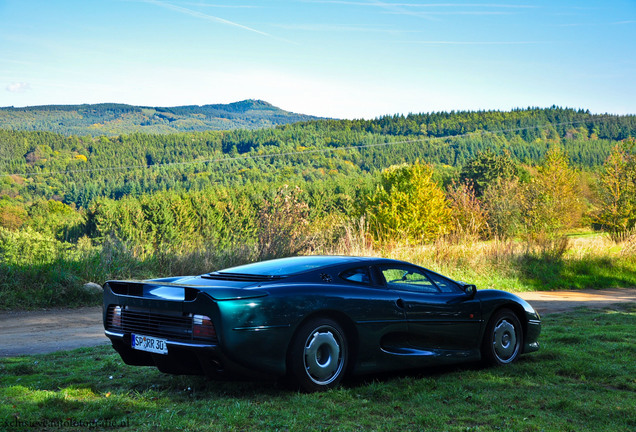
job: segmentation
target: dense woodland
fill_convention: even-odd
[[[63,135],[115,136],[128,133],[138,132],[159,134],[192,131],[243,129],[256,129],[314,119],[317,117],[287,112],[261,100],[246,100],[229,104],[219,104],[198,106],[158,107],[135,106],[110,103],[98,104],[37,106],[20,108],[8,107],[0,108],[0,124],[2,129],[28,131],[45,131],[59,133]]]
[[[606,116],[565,109],[554,108],[521,110],[510,112],[465,112],[383,117],[375,120],[321,120],[257,130],[216,131],[154,135],[136,133],[114,137],[66,136],[48,132],[23,132],[0,129],[0,195],[26,204],[38,198],[53,199],[85,209],[95,197],[119,198],[169,190],[181,191],[202,190],[212,186],[326,180],[357,183],[356,177],[371,174],[394,164],[418,160],[441,167],[443,172],[457,170],[478,153],[490,148],[497,153],[507,152],[517,161],[527,164],[536,164],[551,146],[562,145],[572,166],[592,170],[601,166],[616,143],[636,134],[636,118],[632,116]]]
[[[359,253],[354,244],[425,244],[444,239],[520,239],[549,259],[559,259],[567,249],[562,233],[582,228],[608,231],[617,242],[627,237],[636,223],[635,116],[593,115],[586,111],[553,107],[546,109],[396,115],[370,120],[313,120],[263,129],[155,134],[134,133],[115,136],[66,135],[50,132],[0,129],[0,265],[4,266],[0,282],[0,301],[10,291],[13,304],[28,303],[6,287],[19,284],[44,285],[78,295],[73,287],[88,280],[101,282],[110,277],[146,277],[177,273],[195,273],[252,260],[309,252],[337,251],[345,241],[349,246],[345,253]]]

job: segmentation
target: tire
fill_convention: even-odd
[[[349,349],[346,335],[342,328],[336,321],[326,318],[316,318],[310,320],[302,325],[297,332],[290,346],[288,362],[288,372],[292,383],[302,390],[308,392],[323,391],[337,386],[344,377],[349,357]]]
[[[509,309],[502,309],[494,314],[487,326],[482,346],[482,359],[486,364],[495,365],[504,365],[512,363],[518,358],[522,351],[523,343],[523,330],[520,322],[517,316]]]

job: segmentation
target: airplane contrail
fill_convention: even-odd
[[[252,32],[266,36],[273,37],[273,36],[265,32],[240,24],[235,22],[211,15],[200,12],[180,6],[156,0],[142,0],[148,3],[150,3],[185,14],[199,18],[204,19],[211,21],[236,27]]]

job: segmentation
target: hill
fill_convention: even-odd
[[[196,105],[170,107],[151,107],[116,104],[51,105],[19,108],[9,107],[0,108],[0,128],[5,130],[26,131],[44,131],[53,132],[68,136],[72,135],[83,136],[114,136],[136,132],[159,134],[182,132],[193,132],[213,130],[256,129],[317,119],[317,117],[289,112],[276,107],[264,101],[256,100],[247,100],[228,104]]]

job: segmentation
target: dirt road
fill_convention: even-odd
[[[18,312],[0,312],[0,357],[46,353],[63,350],[107,344],[109,341],[104,334],[104,329],[102,323],[102,307],[86,307],[75,309],[53,309],[40,311]]]
[[[107,344],[109,340],[104,336],[101,307],[73,309],[58,309],[30,312],[0,312],[0,357],[47,353],[56,351]],[[582,306],[596,308],[601,308],[617,303],[636,302],[636,288],[630,289],[588,290],[569,291],[516,293],[531,304],[542,314],[561,312]]]
[[[622,289],[590,290],[562,291],[546,292],[535,292],[515,293],[527,301],[541,314],[556,313],[571,310],[577,307],[600,308],[606,307],[618,303],[625,303],[636,302],[636,288]]]

